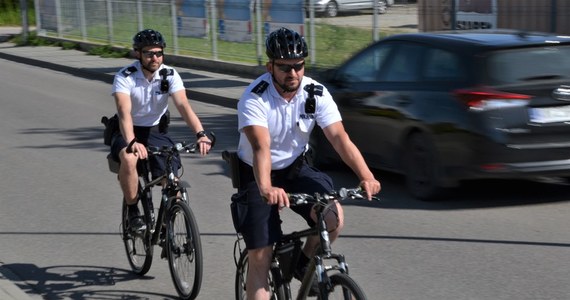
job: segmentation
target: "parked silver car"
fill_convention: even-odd
[[[309,13],[310,3],[314,1],[314,8],[315,14],[319,16],[332,17],[336,17],[339,12],[343,12],[363,10],[369,10],[374,9],[374,4],[375,4],[373,0],[306,0],[306,9]],[[383,14],[387,12],[387,2],[382,0],[378,2],[377,10],[379,14]]]

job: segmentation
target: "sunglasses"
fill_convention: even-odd
[[[145,50],[141,52],[143,53],[142,54],[146,56],[147,58],[151,58],[156,55],[157,58],[163,57],[164,53],[163,51],[151,51]]]
[[[284,64],[279,64],[275,63],[275,66],[281,71],[285,73],[289,73],[293,68],[296,72],[298,72],[304,68],[305,62],[300,62],[302,63],[292,64],[294,65]]]

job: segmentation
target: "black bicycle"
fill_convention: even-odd
[[[287,300],[292,299],[290,283],[293,277],[293,272],[302,251],[303,238],[318,234],[320,238],[320,246],[317,252],[310,262],[307,270],[303,278],[298,292],[297,299],[304,299],[308,297],[313,281],[316,277],[319,292],[316,299],[326,300],[341,299],[354,299],[359,300],[366,299],[365,294],[359,285],[349,275],[348,267],[343,254],[333,254],[324,216],[325,209],[330,202],[351,199],[365,199],[365,193],[361,188],[351,189],[342,188],[326,194],[289,194],[290,206],[311,203],[315,204],[318,221],[315,227],[284,235],[279,242],[274,245],[271,265],[269,273],[269,286],[272,300]],[[235,282],[235,297],[239,300],[247,299],[246,294],[246,281],[248,269],[248,256],[247,249],[242,249],[242,238],[239,234],[234,246],[234,258],[237,268]],[[373,196],[374,201],[379,199]]]
[[[148,160],[139,160],[137,167],[139,178],[138,192],[140,197],[138,203],[139,209],[143,211],[143,220],[146,225],[144,229],[135,231],[130,229],[126,202],[123,200],[122,213],[121,233],[129,263],[134,273],[144,275],[149,271],[153,258],[153,247],[158,244],[162,249],[161,258],[167,258],[172,279],[178,295],[183,299],[196,299],[201,287],[203,266],[201,241],[198,227],[193,213],[189,205],[189,198],[187,190],[190,186],[187,182],[180,180],[184,172],[183,166],[180,170],[180,176],[175,176],[172,164],[172,160],[181,153],[185,152],[194,153],[197,147],[195,143],[182,142],[170,147],[147,147],[148,155],[160,155],[166,157],[166,167],[163,175],[151,180]],[[161,200],[156,219],[152,196],[152,188],[156,186],[161,186]],[[114,173],[118,173],[119,165],[108,155],[109,170]],[[215,135],[210,133],[213,148],[215,141]]]

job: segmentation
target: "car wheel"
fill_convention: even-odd
[[[440,167],[436,157],[434,148],[429,138],[426,134],[416,133],[409,137],[406,144],[404,159],[405,176],[406,180],[406,186],[410,194],[415,197],[425,201],[431,201],[436,200],[441,197],[444,191],[443,187],[439,185],[440,171]]]
[[[336,17],[338,14],[338,6],[336,2],[332,1],[326,5],[325,12],[325,16],[328,17]]]

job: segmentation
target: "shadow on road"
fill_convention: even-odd
[[[406,191],[404,176],[375,169],[375,177],[381,181],[382,189],[378,195],[380,202],[371,202],[359,200],[350,200],[343,202],[343,205],[363,206],[372,208],[387,209],[434,210],[455,210],[476,209],[528,205],[538,205],[550,203],[570,201],[570,183],[565,180],[557,178],[546,178],[522,180],[496,179],[466,181],[461,186],[451,190],[446,196],[438,201],[427,202],[414,198]],[[333,178],[336,187],[354,187],[358,185],[358,180],[347,166],[329,166],[324,170]]]
[[[20,263],[1,265],[0,269],[7,269],[19,278],[8,278],[13,281],[24,291],[30,294],[40,294],[43,298],[52,300],[63,299],[147,299],[151,298],[170,299],[179,299],[174,295],[169,295],[156,293],[127,290],[109,289],[104,291],[98,288],[108,286],[113,286],[121,282],[133,280],[151,280],[155,278],[148,276],[138,276],[134,274],[129,270],[111,267],[76,265],[64,265],[39,268],[35,264]]]
[[[403,176],[381,171],[376,171],[376,176],[381,180],[382,190],[379,195],[381,202],[375,204],[363,203],[359,201],[351,201],[346,204],[370,206],[386,209],[436,210],[452,210],[483,209],[514,206],[531,205],[538,205],[551,203],[570,201],[570,186],[567,181],[554,178],[548,178],[551,182],[537,180],[494,179],[466,181],[461,186],[451,190],[445,197],[438,201],[428,202],[417,199],[409,195],[406,189]],[[335,177],[335,180],[342,182],[351,176],[340,174]]]

